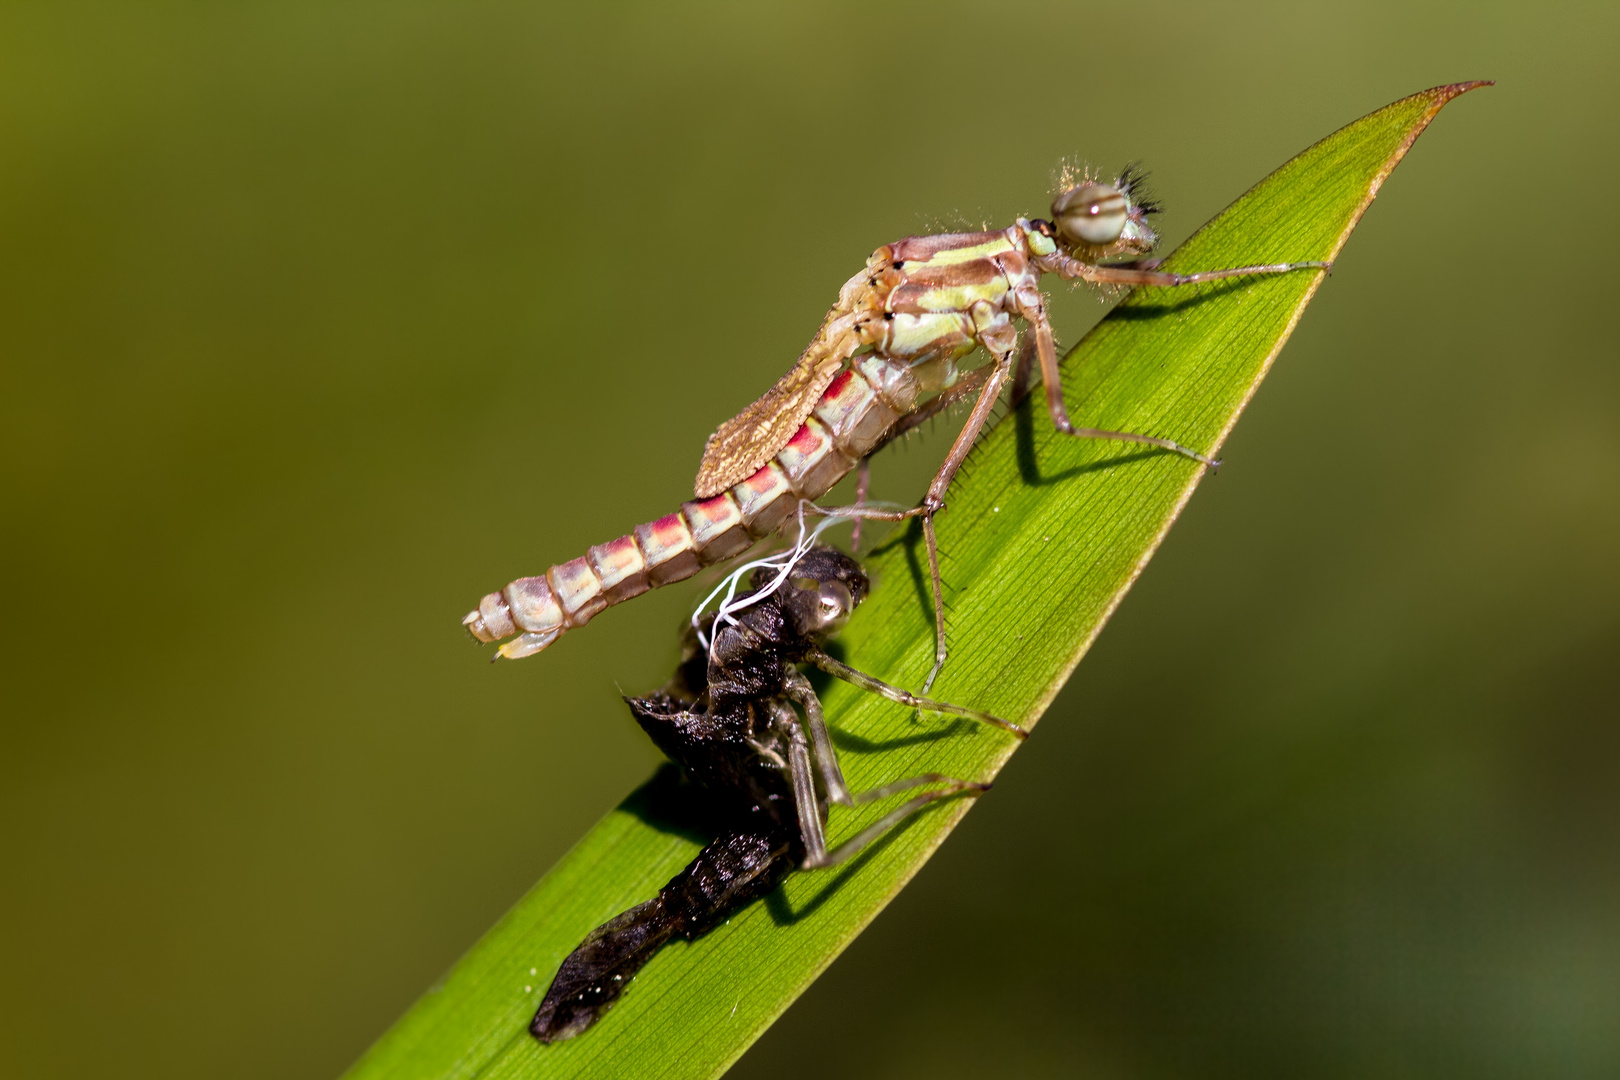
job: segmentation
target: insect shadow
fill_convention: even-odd
[[[947,721],[925,726],[921,709],[912,712],[912,722],[920,728],[915,732],[884,739],[872,739],[841,728],[828,727],[830,738],[836,748],[858,754],[872,754],[937,742],[980,730],[980,726],[962,717],[952,717]],[[829,673],[813,668],[805,673],[818,697],[824,697],[831,686],[839,680]],[[824,647],[825,653],[840,662],[847,663],[847,651],[840,641],[829,641]]]
[[[785,887],[778,887],[764,897],[763,906],[776,926],[791,926],[811,916],[841,890],[847,882],[881,852],[923,818],[918,814],[903,821],[867,845],[829,878],[818,879],[823,882],[813,895],[796,907],[789,898]]]
[[[919,555],[919,547],[925,543],[924,527],[920,518],[911,518],[904,528],[897,529],[872,549],[874,555],[880,555],[896,547],[903,551],[908,575],[912,583],[912,593],[918,601],[918,609],[924,624],[932,628],[934,620],[933,600],[925,570]]]
[[[658,767],[654,774],[622,801],[616,809],[633,816],[658,832],[678,837],[700,845],[710,842],[724,827],[728,818],[726,806],[706,788],[689,780],[674,762],[666,762]]]
[[[1152,299],[1113,309],[1108,317],[1134,322],[1151,320],[1197,307],[1249,286],[1252,279],[1230,279],[1225,281],[1206,283],[1197,292],[1178,294],[1155,293]]]
[[[1015,457],[1020,478],[1029,487],[1051,486],[1079,476],[1110,469],[1127,464],[1174,454],[1174,452],[1155,448],[1122,453],[1047,474],[1042,472],[1035,446],[1035,429],[1031,398],[1027,397],[1013,411],[1015,430]]]

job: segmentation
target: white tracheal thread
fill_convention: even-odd
[[[702,614],[719,594],[726,593],[716,612],[715,623],[737,624],[733,614],[773,594],[788,578],[792,570],[814,544],[820,534],[837,521],[832,515],[806,533],[805,510],[807,502],[801,499],[797,509],[798,537],[791,548],[749,562],[739,567],[708,594],[693,614],[691,622],[700,642],[706,650],[712,648],[712,640],[704,635],[700,625]],[[759,567],[778,568],[778,573],[769,585],[740,600],[735,597],[744,575]]]
[[[843,520],[856,518],[859,514],[821,508],[806,500],[800,500],[797,510],[798,538],[792,547],[742,565],[712,590],[695,611],[691,621],[700,642],[706,650],[712,650],[713,642],[703,634],[700,624],[701,618],[708,605],[724,591],[725,595],[716,612],[715,624],[736,624],[734,613],[761,601],[775,592],[788,580],[796,566],[814,545],[825,530]],[[777,576],[765,587],[740,599],[736,598],[737,591],[745,575],[760,567],[778,568]],[[805,518],[807,508],[812,513],[824,516],[823,520],[807,532]],[[882,504],[866,503],[868,508]]]

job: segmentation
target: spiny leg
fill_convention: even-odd
[[[938,799],[965,792],[976,795],[990,789],[991,784],[959,780],[939,774],[926,774],[902,780],[852,796],[845,790],[840,803],[854,807],[923,785],[937,783],[945,786],[914,797],[831,850],[827,849],[806,743],[800,734],[789,745],[790,775],[805,853],[801,867],[806,870],[829,867],[846,860],[900,821]]]
[[[937,537],[933,522],[936,509],[923,515],[922,526],[929,565],[930,584],[935,618],[936,639],[935,662],[921,687],[925,691],[929,690],[940,672],[948,656],[942,583],[939,561]]]
[[[944,495],[986,424],[1009,377],[1013,356],[1011,349],[998,358],[968,418],[931,484],[921,506],[912,512],[921,515],[928,558],[936,627],[936,660],[922,688],[926,693],[937,677],[948,655],[946,641],[942,583],[939,568],[938,546],[933,523],[934,516],[945,507]]]
[[[991,785],[930,773],[908,778],[860,793],[851,793],[836,759],[818,697],[807,678],[793,670],[785,682],[786,695],[803,709],[809,742],[795,721],[784,715],[776,717],[778,726],[787,729],[789,770],[805,853],[804,869],[830,866],[845,859],[901,819],[937,799],[964,791],[983,792]],[[829,853],[812,774],[812,744],[829,802],[854,808],[928,783],[945,785],[938,790],[919,795]],[[850,672],[866,680],[864,688],[882,687],[899,695],[895,700],[922,701],[817,653],[812,662],[830,661],[836,669]],[[960,713],[998,723],[996,718],[962,709]]]
[[[930,688],[947,658],[942,590],[937,541],[932,519],[945,505],[943,496],[985,425],[1009,376],[1014,354],[1009,350],[987,367],[974,408],[931,484],[921,504],[905,511],[884,511],[861,507],[830,510],[812,506],[811,511],[865,519],[895,522],[921,517],[929,564],[929,573],[936,627],[936,661],[923,685],[924,692]]]
[[[937,773],[927,773],[889,783],[885,785],[852,795],[852,806],[862,806],[890,797],[903,791],[931,784],[944,784],[949,786],[951,792],[972,787],[987,790],[990,784],[962,780]]]
[[[1068,279],[1079,279],[1094,283],[1138,286],[1175,287],[1246,276],[1286,273],[1310,269],[1331,270],[1332,263],[1315,261],[1262,264],[1183,274],[1157,270],[1150,261],[1129,265],[1091,265],[1062,255],[1053,257],[1044,266]],[[1212,468],[1219,467],[1219,461],[1167,439],[1126,432],[1075,427],[1070,420],[1063,399],[1055,345],[1043,305],[1036,301],[1020,304],[1020,314],[1029,322],[1038,352],[1049,412],[1056,428],[1062,433],[1081,438],[1093,438],[1152,445],[1183,455]],[[1021,360],[1019,380],[1015,382],[1014,401],[1021,401],[1024,371]]]
[[[990,783],[965,781],[931,772],[902,780],[851,796],[838,769],[829,741],[822,763],[825,778],[829,766],[837,778],[840,794],[835,800],[829,783],[829,800],[853,807],[881,799],[920,786],[937,783],[944,786],[916,796],[888,813],[833,849],[828,850],[813,778],[808,745],[802,733],[795,731],[790,736],[789,751],[790,775],[805,853],[802,868],[808,870],[833,866],[846,860],[905,818],[939,799],[965,792],[976,796],[990,789]],[[807,719],[825,735],[825,728],[818,705],[806,708]]]
[[[1127,432],[1075,427],[1069,417],[1063,397],[1058,357],[1050,324],[1043,311],[1037,308],[1023,312],[1031,327],[1030,335],[1039,359],[1049,414],[1054,425],[1060,433],[1080,438],[1104,439],[1156,446],[1188,457],[1213,468],[1219,465],[1218,461],[1168,439]],[[1020,357],[1020,374],[1024,369],[1025,359]],[[1015,400],[1019,399],[1019,388],[1015,382]]]
[[[931,420],[979,393],[996,368],[994,363],[967,372],[950,388],[939,393],[912,411],[903,415],[860,463],[855,504],[842,507],[823,507],[812,503],[805,506],[806,512],[852,518],[857,523],[853,546],[858,543],[860,524],[866,520],[894,522],[910,519],[922,513],[921,507],[903,511],[873,509],[866,505],[864,496],[869,489],[869,466],[871,457]]]
[[[823,652],[815,651],[808,656],[809,661],[825,672],[865,690],[906,706],[943,714],[963,717],[985,723],[1017,735],[1020,739],[1028,737],[1028,731],[1020,726],[989,713],[916,695],[851,667]]]
[[[993,373],[995,365],[991,363],[974,369],[962,375],[953,386],[940,392],[918,407],[900,418],[876,449],[880,449],[961,403],[979,392]]]
[[[858,510],[864,508],[870,481],[871,453],[861,459],[858,470],[854,507]],[[858,554],[864,518],[857,515],[854,521],[851,538],[851,554]]]
[[[800,733],[796,732],[788,748],[789,774],[794,796],[802,843],[806,852],[805,866],[813,865],[826,856],[826,843],[819,802],[816,795],[808,746]],[[853,805],[846,791],[843,800],[846,805]]]
[[[839,508],[837,512],[855,518],[855,524],[852,537],[852,553],[858,551],[862,523],[866,520],[901,520],[891,516],[881,517],[865,512],[865,495],[869,486],[869,468],[871,456],[919,427],[978,393],[994,370],[994,364],[977,368],[965,374],[951,387],[940,392],[917,408],[901,417],[879,443],[862,460],[858,477],[856,503],[851,508]]]
[[[1081,268],[1074,272],[1060,270],[1064,277],[1078,277],[1089,282],[1139,286],[1174,287],[1245,276],[1285,273],[1308,269],[1332,270],[1332,263],[1323,261],[1301,261],[1267,264],[1262,264],[1183,274],[1128,266],[1075,264]]]
[[[790,668],[783,683],[786,695],[802,709],[816,761],[820,769],[829,802],[849,806],[854,806],[848,785],[842,773],[832,744],[819,698],[810,682],[801,672]],[[796,717],[778,717],[779,726],[785,727],[791,747],[804,737],[799,731]]]
[[[916,796],[829,851],[813,862],[809,857],[803,864],[803,869],[814,869],[834,866],[848,859],[901,821],[937,800],[965,792],[975,797],[990,789],[989,783],[951,781],[949,786]],[[912,778],[918,783],[933,782],[930,777]],[[903,781],[899,784],[912,786],[912,781]]]

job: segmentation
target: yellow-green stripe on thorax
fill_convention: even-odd
[[[954,362],[972,352],[979,343],[979,332],[1005,320],[1009,294],[1027,278],[1032,281],[1040,274],[1030,263],[1032,233],[1023,222],[1004,230],[907,238],[888,246],[892,266],[901,273],[901,281],[887,295],[884,305],[889,324],[882,351],[891,358],[910,360],[925,390],[941,389],[954,383],[959,375]]]

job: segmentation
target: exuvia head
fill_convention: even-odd
[[[800,632],[808,638],[820,640],[837,633],[870,590],[868,578],[858,562],[834,548],[818,545],[809,550],[794,566],[782,596],[784,608]]]
[[[1146,223],[1147,215],[1157,212],[1158,206],[1140,195],[1141,175],[1128,166],[1112,184],[1087,178],[1058,192],[1052,203],[1052,228],[1059,245],[1086,261],[1128,254],[1145,254],[1156,246],[1158,237]]]

